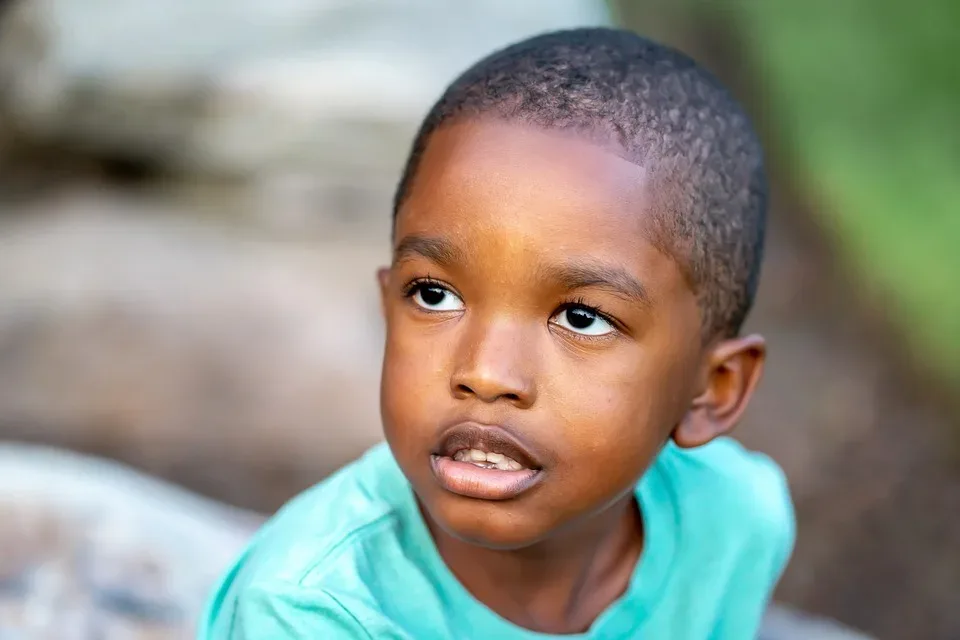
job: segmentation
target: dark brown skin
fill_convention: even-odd
[[[393,265],[379,272],[387,332],[381,399],[386,439],[414,489],[442,557],[464,586],[479,600],[514,624],[548,633],[581,633],[625,591],[643,546],[642,518],[632,492],[636,483],[671,436],[682,447],[697,447],[733,429],[760,378],[765,352],[763,340],[756,336],[702,343],[698,303],[675,259],[654,248],[650,226],[656,194],[649,193],[647,171],[596,142],[514,123],[473,120],[444,127],[431,138],[410,193],[396,220]],[[439,486],[429,462],[443,426],[462,420],[509,426],[542,457],[542,481],[514,499],[493,501],[461,497]],[[609,320],[596,317],[585,336],[578,332],[591,318],[589,308],[599,309]],[[424,308],[423,300],[444,302]]]

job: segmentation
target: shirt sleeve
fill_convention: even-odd
[[[795,545],[796,527],[794,510],[786,480],[780,468],[770,464],[769,483],[764,494],[766,499],[760,501],[752,519],[752,532],[746,536],[737,567],[732,576],[720,619],[716,623],[711,640],[736,640],[756,637],[766,610],[769,605],[775,588],[786,568]]]
[[[334,640],[373,640],[371,636],[357,618],[334,597],[325,590],[280,584],[276,585],[250,587],[238,597],[237,606],[228,637],[209,640],[261,640],[267,638],[278,640],[313,640],[319,638]]]

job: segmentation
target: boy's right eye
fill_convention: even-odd
[[[464,303],[458,296],[445,287],[436,283],[428,282],[420,282],[411,287],[407,294],[418,306],[428,311],[457,311],[464,309]]]

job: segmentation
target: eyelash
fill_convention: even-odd
[[[598,306],[586,303],[582,297],[578,297],[561,303],[554,315],[571,308],[582,308],[594,314],[608,323],[618,331],[622,331],[622,324]],[[457,296],[461,297],[451,286],[428,275],[428,276],[414,279],[405,285],[402,290],[404,298],[410,298],[415,294],[419,287],[428,286],[433,286],[449,290]],[[596,337],[577,335],[583,339],[596,339]]]
[[[405,285],[402,290],[402,293],[405,298],[409,298],[413,296],[419,287],[426,286],[433,286],[449,290],[460,297],[450,285],[429,276],[414,279]]]
[[[558,313],[571,308],[582,308],[594,314],[608,323],[618,331],[621,330],[622,324],[616,319],[598,306],[586,303],[581,296],[572,300],[562,303],[558,309]]]

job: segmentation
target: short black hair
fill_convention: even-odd
[[[768,193],[761,145],[745,111],[715,77],[683,53],[628,31],[606,28],[582,28],[538,35],[491,54],[458,77],[430,110],[416,136],[394,199],[394,220],[404,202],[431,134],[443,125],[469,118],[490,117],[527,123],[538,127],[580,132],[616,145],[626,158],[649,170],[660,202],[655,213],[657,246],[678,261],[699,301],[703,339],[736,336],[754,300],[762,260]]]

